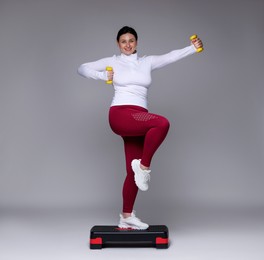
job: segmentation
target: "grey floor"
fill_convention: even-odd
[[[107,248],[100,250],[89,250],[89,233],[92,225],[113,225],[118,218],[118,214],[112,210],[87,209],[35,210],[1,209],[0,222],[0,260],[7,260],[57,260],[61,259],[65,260],[106,259],[144,259],[148,258],[155,259],[194,260],[264,260],[264,210],[260,208],[214,209],[210,208],[191,208],[177,207],[177,210],[161,214],[152,214],[153,224],[166,224],[170,231],[170,248],[165,250],[158,250],[154,248]]]

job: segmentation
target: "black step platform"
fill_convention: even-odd
[[[116,226],[95,226],[91,228],[90,235],[90,249],[101,249],[107,247],[155,247],[158,249],[167,249],[169,245],[169,234],[168,227],[164,225],[150,225],[148,229],[144,230],[121,229]]]

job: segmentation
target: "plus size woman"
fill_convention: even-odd
[[[82,64],[78,69],[79,74],[87,78],[106,81],[110,79],[114,88],[114,96],[109,111],[109,123],[111,128],[114,133],[122,137],[124,144],[124,148],[126,163],[126,176],[123,187],[123,207],[118,226],[121,228],[146,229],[150,226],[135,216],[134,205],[138,190],[147,191],[150,178],[150,167],[153,156],[165,138],[169,129],[169,121],[163,116],[148,112],[147,100],[147,96],[151,81],[151,72],[181,59],[195,53],[197,49],[204,46],[199,38],[192,40],[190,45],[182,49],[172,51],[163,55],[155,55],[139,57],[137,51],[137,46],[138,36],[135,30],[131,27],[125,26],[119,30],[116,40],[121,54],[100,59],[96,61]],[[105,67],[113,67],[109,72]]]

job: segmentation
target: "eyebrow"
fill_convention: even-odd
[[[135,38],[132,38],[128,39],[128,41],[136,41],[136,39]],[[122,42],[127,40],[125,39],[121,39]]]

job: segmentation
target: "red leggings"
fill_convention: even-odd
[[[169,122],[165,117],[150,113],[145,108],[131,105],[123,105],[119,106],[111,106],[109,112],[109,121],[112,131],[123,138],[125,151],[127,175],[123,187],[123,212],[128,213],[132,212],[138,190],[134,180],[134,173],[131,166],[132,159],[141,159],[142,165],[149,167],[154,154],[165,138],[169,129]]]

